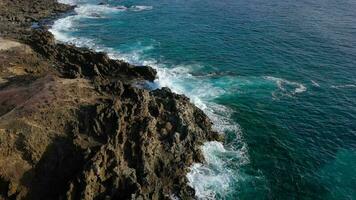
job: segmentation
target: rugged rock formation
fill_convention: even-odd
[[[109,59],[109,57],[104,53],[96,53],[84,48],[78,48],[70,45],[62,44],[56,44],[52,34],[47,31],[39,30],[34,30],[27,41],[36,51],[51,60],[58,61],[58,70],[65,76],[69,78],[84,77],[93,77],[98,76],[113,79],[125,78],[127,80],[135,80],[139,79],[153,81],[156,77],[156,71],[149,67],[144,66],[136,67],[127,63],[122,61]]]
[[[48,18],[56,17],[59,13],[70,10],[71,6],[66,5],[57,3],[57,1],[53,0],[0,0],[0,35],[8,35],[14,38],[22,38],[26,36],[30,30],[31,25],[35,22],[39,22],[41,19]]]
[[[37,0],[32,4],[24,0],[2,0],[0,4],[1,22],[10,26],[0,26],[0,31],[5,39],[0,39],[0,199],[125,199],[170,199],[174,198],[189,199],[194,198],[194,190],[187,185],[186,173],[193,162],[204,162],[199,147],[204,141],[221,139],[221,136],[211,129],[211,122],[203,112],[189,102],[187,97],[173,93],[167,88],[151,91],[134,87],[133,83],[155,80],[156,71],[149,67],[136,67],[125,62],[109,59],[105,53],[96,53],[89,50],[55,42],[53,36],[45,30],[28,30],[29,23],[44,17],[53,16],[58,11],[67,10],[68,6],[58,4],[51,0]]]
[[[86,163],[83,170],[76,180],[71,181],[71,185],[68,194],[71,199],[169,199],[172,195],[186,199],[194,196],[194,192],[186,186],[186,180],[187,166],[191,165],[193,161],[197,162],[202,160],[198,147],[206,140],[214,139],[215,134],[210,131],[211,123],[201,111],[190,104],[187,98],[172,93],[166,88],[150,92],[125,85],[117,84],[118,97],[88,108],[82,115],[91,117],[86,120],[84,124],[80,124],[73,129],[77,131],[78,142],[84,144],[82,148],[86,148],[90,158]],[[101,145],[87,149],[87,142],[80,142],[90,137]],[[80,132],[84,132],[84,136],[80,136]]]

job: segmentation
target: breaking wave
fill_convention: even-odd
[[[78,1],[74,0],[57,0],[59,3],[71,5],[76,5]]]
[[[115,7],[111,7],[106,5],[93,5],[87,4],[89,5],[81,5],[75,8],[75,12],[81,17],[95,17],[93,18],[103,17],[103,15],[110,14],[115,12],[119,12],[124,10]]]

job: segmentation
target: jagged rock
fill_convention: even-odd
[[[34,30],[27,41],[27,43],[43,55],[52,60],[59,62],[62,67],[58,69],[64,76],[69,78],[84,77],[105,76],[109,78],[115,79],[118,77],[125,78],[130,81],[139,79],[153,81],[156,77],[157,72],[153,68],[145,66],[133,66],[126,62],[117,60],[110,59],[105,53],[91,51],[85,48],[78,48],[71,45],[61,44],[56,43],[52,34],[44,30]]]
[[[202,162],[199,147],[204,141],[215,139],[217,134],[211,130],[211,123],[201,111],[190,103],[186,97],[174,94],[166,89],[158,90],[151,92],[126,85],[119,84],[123,92],[118,96],[107,102],[96,105],[87,109],[83,116],[91,116],[83,121],[88,122],[76,128],[99,143],[100,143],[100,150],[96,152],[86,165],[83,171],[76,179],[71,182],[71,188],[66,195],[74,199],[106,199],[168,199],[172,195],[187,199],[192,198],[194,194],[191,188],[187,186],[186,174],[190,165],[194,162]]]
[[[0,35],[4,36],[8,36],[19,39],[26,37],[29,32],[28,26],[29,28],[33,22],[37,22],[42,19],[57,16],[61,12],[67,11],[73,8],[72,6],[61,4],[54,0],[30,0],[32,1],[24,0],[2,0],[0,3]]]

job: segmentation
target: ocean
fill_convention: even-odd
[[[194,188],[198,199],[248,199],[315,199],[330,200],[356,199],[356,1],[304,0],[297,1],[287,0],[222,0],[109,0],[105,1],[83,0],[61,0],[62,3],[77,5],[74,11],[55,21],[50,30],[59,41],[108,53],[110,57],[127,61],[133,64],[153,66],[158,72],[158,79],[153,83],[146,83],[148,88],[170,87],[173,91],[187,96],[213,120],[215,129],[225,134],[225,143],[211,142],[205,143],[202,148],[207,163],[193,165],[187,176],[190,186]]]

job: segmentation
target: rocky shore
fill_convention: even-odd
[[[156,78],[156,70],[146,66],[134,66],[126,62],[110,59],[105,53],[96,53],[90,50],[56,42],[53,36],[44,28],[36,29],[30,28],[34,23],[45,19],[58,17],[59,14],[73,8],[67,5],[60,4],[53,0],[0,0],[0,199],[33,199],[37,200],[66,199],[194,199],[194,190],[187,185],[186,175],[192,162],[205,162],[199,148],[205,141],[220,140],[222,136],[212,130],[212,123],[202,111],[189,102],[187,97],[172,93],[168,87],[152,91],[132,86],[139,82],[152,81]]]

